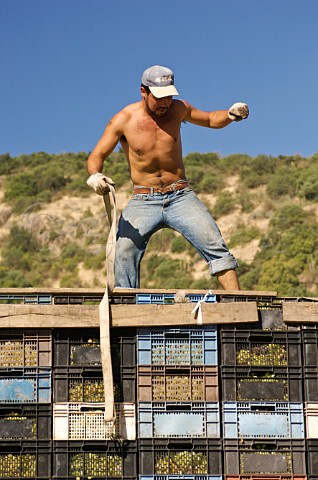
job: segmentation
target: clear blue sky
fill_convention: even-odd
[[[217,152],[223,156],[235,153],[282,155],[300,154],[306,157],[318,151],[318,0],[16,0],[0,0],[1,27],[0,32],[0,153],[9,152],[12,156],[39,151],[52,153],[90,151],[101,135],[108,120],[125,105],[140,100],[139,88],[142,71],[150,65],[161,64],[173,69],[180,96],[204,111],[227,108],[236,101],[248,102],[251,111],[249,119],[221,130],[212,130],[188,124],[182,127],[183,154],[191,152]]]

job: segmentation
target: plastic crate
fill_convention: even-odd
[[[102,367],[55,367],[53,370],[53,394],[54,402],[58,403],[71,402],[95,402],[93,403],[105,402]],[[114,398],[116,402],[134,402],[136,394],[136,367],[122,367],[119,372],[113,367]]]
[[[267,366],[271,367],[284,366],[302,367],[301,340],[301,331],[245,330],[236,329],[226,330],[222,329],[220,333],[221,339],[221,361],[223,366]]]
[[[101,366],[100,345],[100,334],[99,329],[93,328],[87,328],[85,329],[59,329],[55,331],[54,340],[54,366],[72,366],[76,367],[87,366]],[[119,369],[122,367],[134,367],[136,364],[136,328],[112,328],[110,341],[111,347],[112,363],[114,368]]]
[[[0,302],[2,303],[25,304],[40,304],[45,305],[52,304],[52,295],[46,294],[39,294],[31,295],[17,294],[11,295],[1,294],[0,297]]]
[[[130,441],[123,442],[107,441],[92,442],[66,441],[68,442],[59,441],[53,443],[53,479],[65,480],[78,478],[82,479],[93,478],[101,479],[110,478],[117,478],[130,480],[137,479],[137,443]]]
[[[24,478],[31,478],[34,480],[51,478],[51,442],[39,441],[35,442],[27,441],[21,442],[0,442],[0,479],[13,478],[19,479]]]
[[[318,330],[310,327],[302,330],[303,363],[304,387],[304,396],[306,402],[318,402]]]
[[[115,425],[110,422],[105,422],[104,417],[104,403],[89,404],[85,403],[66,403],[57,404],[53,404],[53,440],[103,440],[110,440],[116,438],[126,440],[136,440],[136,414],[135,403],[115,403],[116,417]]]
[[[142,294],[136,294],[136,304],[175,304],[175,294],[148,294],[144,293]],[[195,303],[203,299],[206,296],[203,294],[188,294],[184,296],[187,300],[189,302]],[[206,297],[205,302],[212,303],[216,303],[216,295],[208,294]]]
[[[52,366],[52,332],[49,330],[25,330],[17,329],[11,330],[5,329],[1,329],[0,336],[0,368],[5,367],[14,367],[18,366],[27,367],[48,366]]]
[[[139,480],[221,480],[223,479],[222,475],[218,476],[202,475],[146,475],[148,476],[143,475],[139,475]]]
[[[164,328],[160,327],[140,328],[137,329],[137,337],[138,365],[218,365],[217,336],[217,327],[209,325],[199,327],[184,327],[176,328],[168,327]]]
[[[10,404],[12,405],[5,404],[0,406],[0,440],[30,439],[39,440],[51,440],[51,431],[52,409],[51,405],[47,404],[38,404],[34,405],[28,404]]]
[[[223,439],[224,459],[224,475],[244,475],[248,474],[277,475],[306,475],[306,449],[305,440],[269,440],[265,439],[259,440],[234,439],[236,440]]]
[[[223,402],[223,436],[226,438],[284,438],[289,439],[304,438],[304,420],[303,403],[297,403],[259,402]]]
[[[137,412],[138,438],[162,437],[177,438],[185,437],[190,438],[200,437],[215,438],[220,437],[220,414],[218,402],[205,403],[191,402],[176,402],[170,403],[164,402],[160,403],[150,402],[137,402]]]
[[[159,439],[149,438],[149,439],[138,439],[139,461],[139,473],[140,477],[150,476],[155,478],[155,480],[167,480],[171,478],[185,479],[206,480],[222,475],[222,441],[219,439]]]
[[[201,401],[213,402],[219,400],[218,381],[218,366],[176,366],[172,367],[166,366],[148,365],[150,366],[137,366],[137,399],[142,402],[153,401],[180,401],[203,402]]]
[[[221,366],[220,384],[222,385],[222,401],[278,401],[303,402],[303,379],[301,367],[262,367],[228,366]]]
[[[22,368],[14,368],[0,369],[0,403],[51,403],[51,383],[52,369],[44,367],[38,368]]]
[[[273,475],[269,476],[259,475],[238,475],[236,476],[226,476],[225,475],[224,480],[307,480],[307,476],[303,476],[283,475]]]
[[[306,429],[306,438],[310,439],[311,438],[316,439],[314,438],[318,439],[318,403],[305,403],[304,406],[304,410]]]
[[[306,442],[307,458],[307,470],[308,480],[318,480],[318,440],[307,440]]]

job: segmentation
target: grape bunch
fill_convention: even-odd
[[[36,477],[36,454],[24,454],[20,455],[20,453],[9,453],[7,454],[0,454],[0,477]]]
[[[182,452],[171,453],[161,458],[156,462],[155,467],[155,473],[157,474],[192,475],[207,474],[208,470],[207,459],[205,455],[201,453],[197,453],[190,451],[180,451]]]
[[[281,344],[270,343],[268,344],[261,344],[253,346],[249,349],[240,349],[237,353],[237,365],[247,365],[260,366],[264,365],[285,366],[287,365],[287,353],[285,345]]]
[[[72,455],[70,460],[69,473],[70,476],[74,476],[79,478],[88,477],[98,477],[102,476],[109,477],[122,477],[122,458],[118,455],[112,455],[105,453],[100,453],[88,452],[83,454],[81,453]]]

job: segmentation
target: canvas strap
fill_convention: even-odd
[[[109,294],[115,286],[115,279],[114,266],[116,242],[116,208],[115,191],[114,187],[110,185],[110,192],[103,197],[106,211],[110,227],[110,231],[106,245],[106,263],[107,281],[104,295],[99,307],[100,331],[100,341],[101,357],[103,377],[105,402],[105,407],[104,418],[105,422],[111,422],[115,423],[116,415],[114,403],[114,393],[113,376],[111,356],[110,339],[110,313]]]

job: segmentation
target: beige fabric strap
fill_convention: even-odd
[[[111,359],[110,336],[110,308],[108,295],[115,286],[114,264],[116,243],[116,209],[115,192],[114,188],[110,185],[110,192],[103,197],[106,210],[110,226],[110,231],[106,245],[106,260],[107,282],[104,295],[99,307],[100,329],[100,339],[101,357],[103,376],[105,403],[105,407],[104,418],[105,422],[113,422],[114,427],[116,416],[114,402],[114,391],[112,365]]]
[[[210,295],[212,295],[212,290],[208,290],[208,291],[201,300],[198,301],[191,313],[194,313],[194,318],[197,319],[197,323],[198,325],[202,325],[203,319],[201,307],[201,304],[206,301],[207,297]]]

